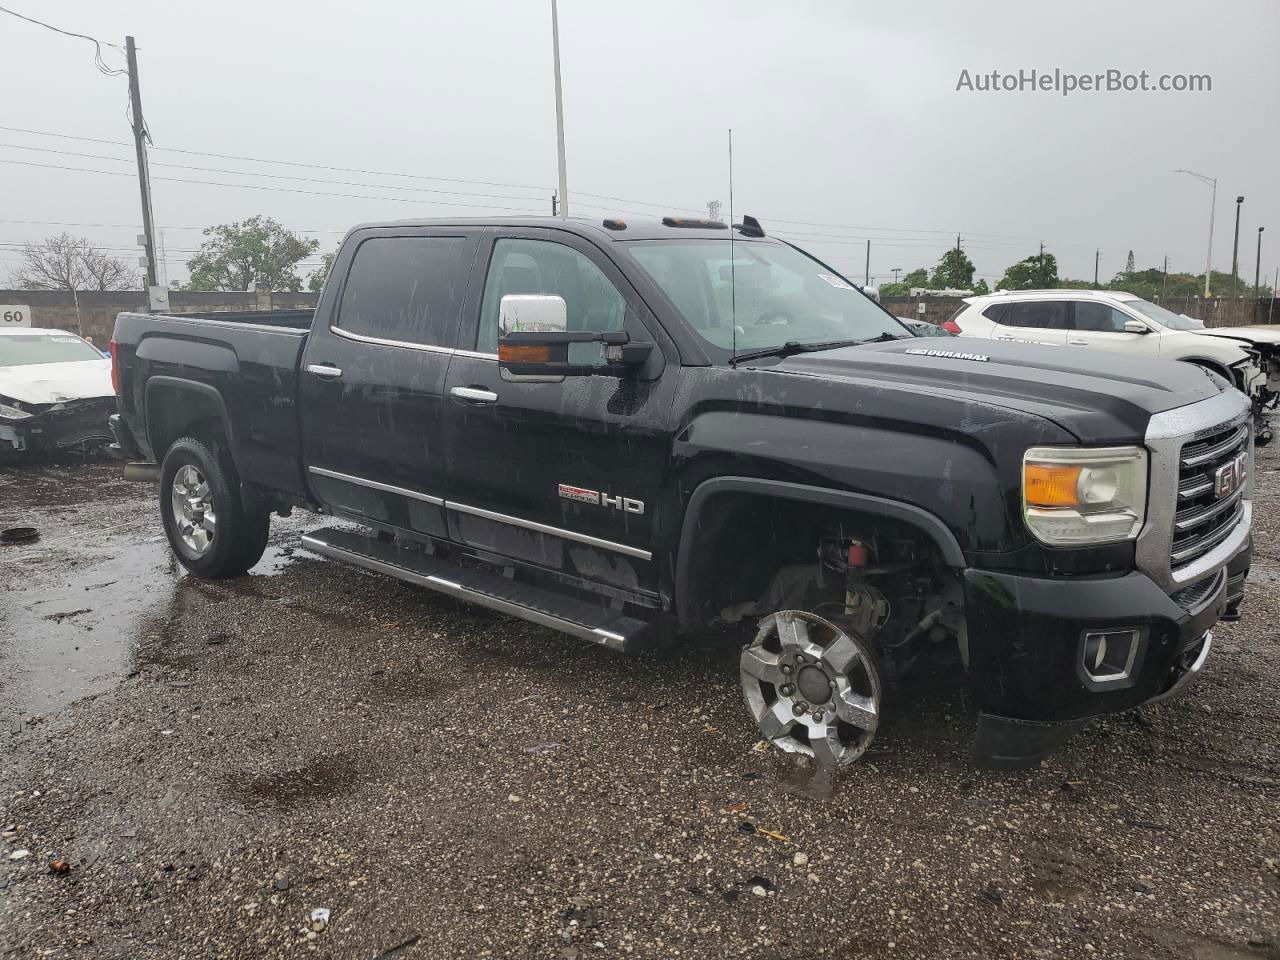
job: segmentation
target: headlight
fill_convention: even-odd
[[[31,413],[21,410],[16,406],[0,402],[0,420],[22,420],[32,417]]]
[[[1105,448],[1035,447],[1028,449],[1024,457],[1023,478],[1023,509],[1027,526],[1040,542],[1057,546],[1087,545],[1135,539],[1144,523],[1147,482],[1147,453],[1143,448],[1130,446]]]

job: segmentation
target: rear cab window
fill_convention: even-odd
[[[401,344],[452,347],[468,281],[474,241],[464,236],[373,237],[360,242],[346,277],[335,323],[335,332],[360,338]]]

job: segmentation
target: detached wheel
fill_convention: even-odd
[[[183,437],[170,446],[162,462],[160,482],[160,507],[167,537],[180,562],[194,574],[203,578],[218,579],[240,576],[259,561],[265,549],[269,527],[269,511],[246,506],[239,478],[229,454],[220,447],[192,437]]]
[[[881,682],[873,655],[863,641],[823,618],[805,611],[779,611],[764,619],[755,638],[743,651],[740,664],[741,680],[746,702],[764,737],[784,751],[808,755],[824,766],[843,766],[854,762],[865,752],[875,736],[880,716]]]

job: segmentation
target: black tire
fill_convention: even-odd
[[[252,497],[243,497],[240,479],[228,451],[217,442],[184,436],[174,442],[166,452],[161,465],[160,484],[160,508],[165,531],[171,546],[183,566],[200,578],[221,579],[242,575],[260,560],[266,546],[271,513]],[[192,467],[207,486],[207,498],[216,521],[214,529],[203,546],[194,546],[185,539],[175,516],[173,495],[175,476],[186,467]]]

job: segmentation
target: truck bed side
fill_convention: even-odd
[[[204,318],[124,313],[117,318],[113,342],[119,376],[118,391],[120,414],[144,453],[159,461],[170,444],[202,422],[214,421],[227,438],[241,478],[266,489],[305,498],[297,404],[298,370],[308,331],[301,315],[284,318],[288,326],[269,324],[262,315],[240,320],[233,317]]]

